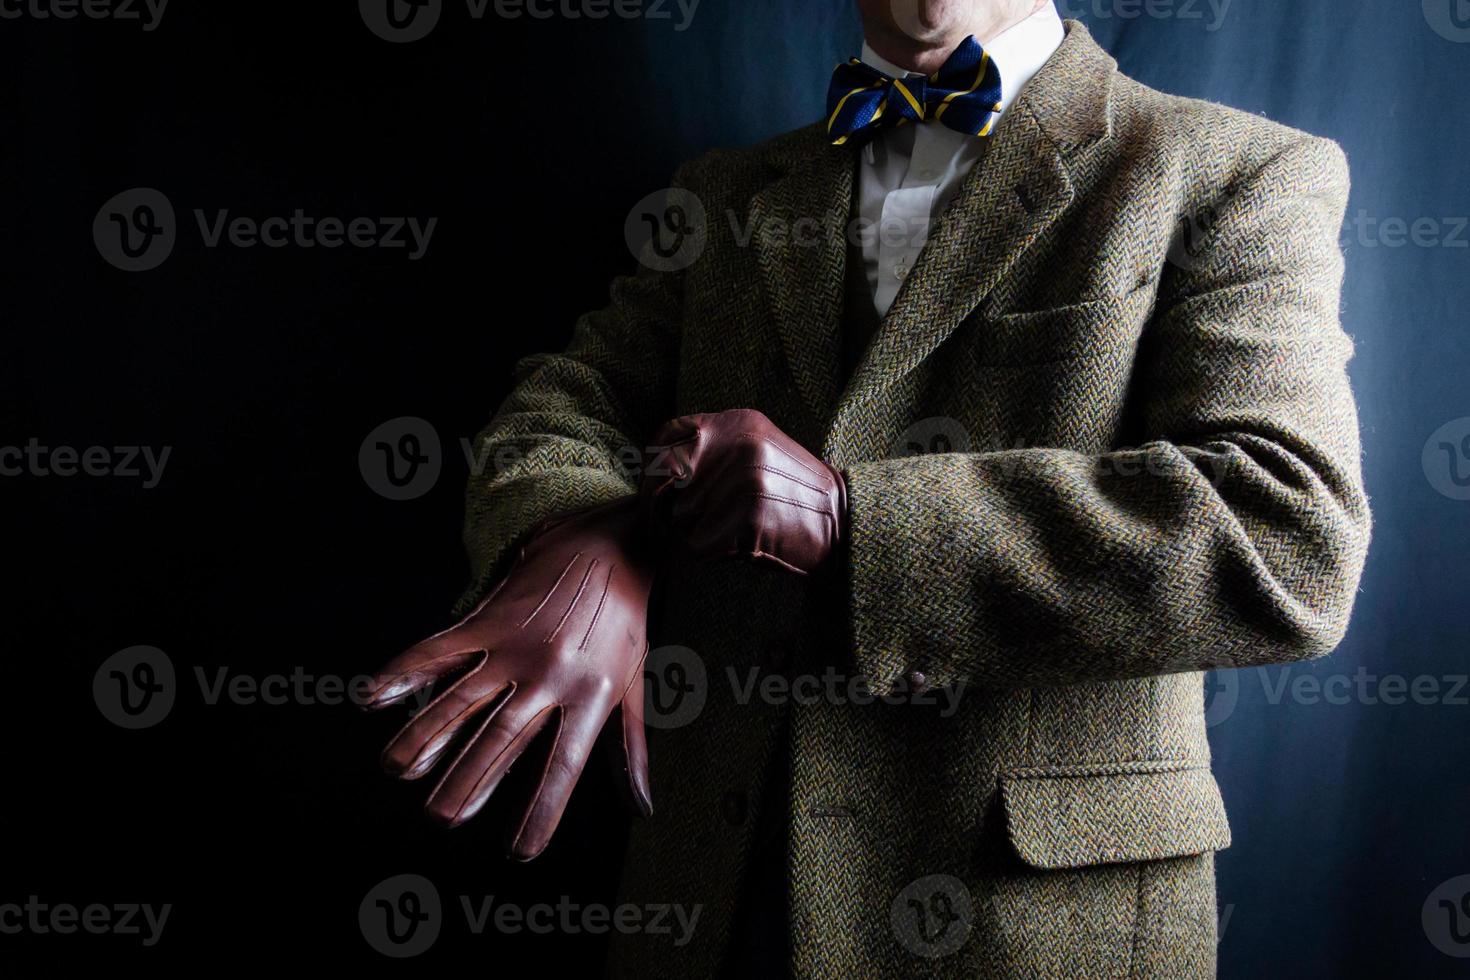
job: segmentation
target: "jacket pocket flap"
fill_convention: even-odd
[[[1226,848],[1230,842],[1230,831],[1217,783],[1207,766],[1169,767],[1167,763],[1130,763],[1087,771],[1074,768],[1023,770],[1001,776],[1001,787],[1009,838],[1021,858],[1031,866],[1048,869],[1170,858]]]
[[[1038,365],[1072,359],[1087,353],[1123,347],[1130,349],[1136,343],[1152,310],[1155,293],[1151,283],[1124,295],[1109,295],[1063,306],[1039,310],[1007,313],[983,312],[972,356],[978,365],[1013,366]]]

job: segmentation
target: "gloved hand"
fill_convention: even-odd
[[[693,556],[703,558],[742,556],[776,563],[800,574],[811,574],[826,566],[847,535],[847,494],[843,474],[807,451],[756,410],[734,410],[687,416],[668,422],[652,440],[658,453],[639,490],[656,523],[666,526]]]
[[[453,828],[480,811],[514,761],[547,723],[558,732],[532,799],[510,844],[510,856],[527,861],[541,852],[553,834],[598,735],[616,707],[621,706],[621,757],[637,809],[652,814],[643,715],[642,665],[647,651],[646,618],[654,565],[641,537],[635,497],[547,521],[527,542],[506,577],[462,622],[421,642],[391,661],[375,676],[364,706],[374,710],[400,701],[427,686],[462,671],[462,675],[404,727],[383,751],[384,769],[407,780],[426,775],[457,741],[462,747],[427,800],[429,817]]]

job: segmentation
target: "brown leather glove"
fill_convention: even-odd
[[[739,556],[774,562],[800,574],[812,574],[827,565],[847,535],[847,492],[842,474],[800,446],[758,411],[745,409],[681,417],[666,424],[654,438],[657,454],[639,489],[656,522],[667,527],[693,556],[703,558]]]
[[[417,779],[431,770],[453,744],[463,745],[426,802],[429,817],[452,827],[461,824],[480,810],[515,760],[545,725],[554,723],[557,734],[532,799],[510,845],[510,856],[527,861],[541,852],[553,834],[598,735],[616,707],[621,706],[621,757],[637,808],[651,815],[643,709],[642,664],[647,651],[646,620],[654,566],[640,538],[637,502],[632,498],[567,515],[544,524],[527,543],[504,580],[460,623],[421,642],[391,661],[375,677],[365,706],[376,710],[460,671],[462,675],[403,728],[382,753],[384,769],[405,779]]]

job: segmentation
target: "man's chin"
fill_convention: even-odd
[[[950,2],[934,2],[930,0],[892,0],[891,9],[893,24],[907,38],[927,45],[943,41],[961,27],[963,6]]]
[[[890,10],[894,30],[910,43],[917,43],[926,47],[952,47],[971,34],[983,43],[1001,32],[1010,25],[1029,16],[1034,4],[1015,3],[999,4],[987,9],[982,5],[956,0],[890,0]]]

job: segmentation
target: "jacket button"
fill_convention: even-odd
[[[732,790],[723,794],[721,801],[721,809],[724,819],[732,826],[738,827],[745,822],[747,815],[747,798],[745,792]]]
[[[908,673],[906,680],[911,693],[921,693],[927,688],[927,676],[922,672],[917,670],[913,670]]]

